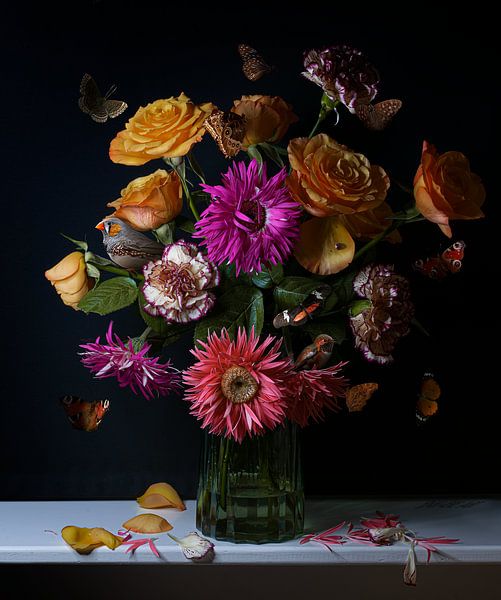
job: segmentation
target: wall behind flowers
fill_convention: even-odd
[[[344,118],[340,126],[325,131],[385,167],[391,176],[410,185],[419,159],[422,139],[429,139],[441,150],[462,150],[471,160],[473,170],[482,176],[488,191],[485,220],[455,225],[455,238],[464,239],[467,245],[463,271],[438,285],[411,273],[410,262],[436,250],[444,240],[434,225],[404,228],[405,244],[392,259],[411,279],[420,321],[432,335],[431,339],[415,331],[402,341],[392,368],[371,367],[352,354],[359,381],[377,376],[383,390],[361,415],[330,415],[325,422],[304,430],[306,489],[308,494],[480,494],[501,492],[501,483],[482,467],[496,464],[500,412],[495,367],[499,326],[495,283],[499,274],[497,240],[499,159],[493,135],[499,104],[494,64],[495,48],[488,14],[446,15],[435,9],[431,20],[424,11],[411,22],[401,15],[303,8],[287,15],[253,3],[243,13],[213,8],[210,16],[190,14],[166,4],[100,1],[23,7],[23,12],[10,13],[3,41],[3,74],[2,199],[3,359],[1,499],[100,498],[133,497],[153,481],[168,480],[186,497],[195,496],[200,429],[180,397],[148,401],[117,388],[113,381],[92,381],[76,354],[78,344],[104,333],[107,319],[75,313],[61,304],[42,274],[72,249],[59,232],[87,241],[101,252],[101,234],[93,228],[131,178],[152,172],[151,164],[131,170],[108,160],[108,144],[139,105],[184,91],[197,102],[210,101],[224,108],[244,93],[278,94],[291,103],[302,120],[291,128],[292,136],[307,133],[316,117],[320,92],[299,76],[303,49],[343,41],[362,48],[380,71],[383,82],[382,97],[401,97],[405,105],[392,126],[382,134],[368,133],[354,119]],[[90,72],[104,89],[113,82],[119,84],[116,96],[129,104],[126,114],[101,126],[78,111],[78,85],[84,72]],[[66,393],[111,400],[111,412],[93,435],[72,430],[57,400]],[[443,386],[439,413],[422,428],[415,428],[414,407],[420,376],[431,368]],[[243,40],[254,45],[278,67],[274,74],[254,84],[241,74],[236,45]],[[196,150],[214,182],[226,165],[208,136]],[[116,330],[133,335],[141,331],[140,318],[125,311],[116,315]],[[181,341],[170,350],[178,369],[188,365],[188,341]]]

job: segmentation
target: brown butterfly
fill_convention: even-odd
[[[267,64],[260,54],[253,48],[245,44],[238,44],[238,51],[242,59],[242,70],[247,79],[252,81],[256,81],[266,74],[270,73],[274,68]]]
[[[349,412],[359,412],[364,408],[368,401],[377,390],[379,386],[377,383],[362,383],[349,388],[346,393],[346,404]]]
[[[365,126],[371,130],[380,131],[384,129],[402,106],[402,101],[398,99],[390,99],[374,104],[359,104],[356,108],[356,113]]]
[[[223,154],[227,158],[232,158],[239,152],[242,146],[242,141],[245,135],[246,129],[246,118],[233,112],[225,112],[221,110],[214,110],[206,119],[204,123],[204,127],[214,139]]]
[[[86,401],[77,396],[70,395],[66,395],[59,399],[73,428],[89,432],[97,429],[101,422],[104,416],[109,411],[109,400],[104,400]]]
[[[115,118],[126,110],[128,106],[125,102],[118,100],[113,100],[109,98],[118,88],[113,84],[103,97],[95,81],[90,75],[86,73],[81,80],[80,89],[81,96],[78,101],[78,105],[84,113],[89,115],[95,121],[101,123],[106,122],[108,118]]]

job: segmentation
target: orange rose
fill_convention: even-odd
[[[365,156],[359,153],[355,153],[324,134],[319,134],[311,138],[297,138],[290,141],[288,149],[289,159],[293,170],[287,180],[289,188],[294,198],[301,203],[310,214],[320,217],[356,213],[376,208],[384,201],[389,187],[389,178],[381,167],[371,164]]]
[[[140,107],[136,114],[126,123],[126,129],[118,133],[111,143],[109,152],[112,162],[130,165],[141,165],[153,159],[178,157],[186,155],[194,144],[200,141],[205,131],[203,124],[206,118],[215,108],[211,103],[196,105],[183,93],[179,97],[157,100],[144,107]]]
[[[453,235],[448,220],[461,219],[477,219],[484,216],[481,207],[485,199],[486,192],[479,176],[471,172],[468,159],[461,153],[452,151],[439,155],[434,146],[425,141],[423,147],[421,163],[414,178],[414,195],[418,209],[424,217],[434,223],[438,224],[443,233],[450,238]]]
[[[112,216],[125,220],[135,229],[139,231],[146,231],[159,228],[162,224],[172,221],[182,210],[182,189],[180,179],[174,171],[169,172],[159,169],[152,174],[134,179],[121,192],[121,197],[107,205],[116,209]]]
[[[340,216],[340,220],[353,237],[361,239],[372,239],[383,232],[391,223],[390,217],[394,214],[389,206],[385,201],[376,208],[362,212],[345,215]],[[402,241],[401,235],[398,231],[394,231],[384,239],[392,243],[398,243]]]
[[[255,95],[247,96],[243,95],[240,100],[235,100],[232,112],[236,113],[246,118],[246,133],[242,143],[246,147],[264,142],[275,143],[282,139],[291,124],[298,121],[298,117],[294,113],[291,105],[278,96]]]
[[[78,311],[78,303],[94,285],[94,280],[87,275],[86,266],[84,256],[81,252],[76,251],[69,254],[53,267],[45,272],[45,276],[55,288],[65,305],[69,306]]]

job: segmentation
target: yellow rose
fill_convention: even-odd
[[[50,281],[60,296],[64,304],[78,310],[78,303],[94,285],[94,280],[87,275],[86,266],[84,256],[81,252],[76,251],[69,254],[53,267],[45,272],[46,279]]]
[[[156,229],[165,223],[172,221],[182,211],[182,189],[180,179],[174,171],[169,172],[159,169],[152,174],[134,179],[121,192],[121,197],[107,205],[116,209],[112,216],[128,222],[133,228],[139,231],[145,231]]]
[[[450,238],[452,233],[448,220],[461,219],[477,219],[484,216],[481,207],[485,199],[485,189],[479,177],[471,172],[468,160],[462,153],[450,151],[439,156],[434,146],[425,141],[423,144],[422,159],[414,180],[414,194],[417,208],[425,218],[438,225],[442,232]]]
[[[364,155],[352,151],[324,134],[319,134],[311,138],[297,138],[290,141],[288,148],[289,159],[293,170],[288,178],[287,182],[293,197],[302,204],[310,214],[319,217],[356,213],[376,208],[384,201],[389,187],[389,178],[380,166],[372,165]]]
[[[235,100],[232,112],[236,113],[246,118],[246,133],[242,143],[244,147],[264,142],[275,143],[282,139],[291,124],[298,121],[298,117],[294,113],[291,105],[278,96],[255,95],[247,96],[243,95],[240,100]]]
[[[203,124],[206,118],[215,108],[211,103],[196,105],[183,93],[178,97],[157,100],[144,107],[140,107],[136,114],[126,123],[126,129],[118,133],[111,143],[109,152],[112,162],[130,165],[141,165],[153,159],[180,157],[186,155],[194,144],[200,141],[205,131]]]

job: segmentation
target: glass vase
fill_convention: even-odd
[[[299,433],[296,425],[288,422],[282,426],[261,436],[244,439],[241,444],[231,439],[204,433],[201,452],[200,473],[197,500],[197,527],[203,534],[216,539],[234,542],[259,543],[287,541],[303,533],[304,509],[304,498],[302,468]]]

